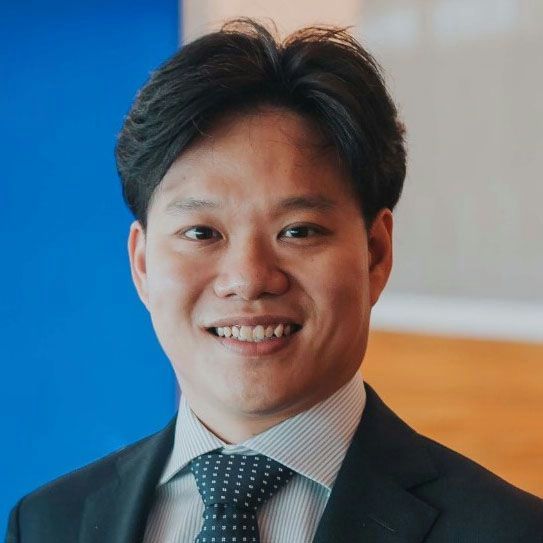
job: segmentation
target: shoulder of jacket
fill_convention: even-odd
[[[448,503],[457,503],[459,508],[467,506],[480,517],[486,514],[504,515],[504,518],[516,518],[521,521],[537,522],[541,529],[543,543],[543,500],[539,497],[516,487],[469,458],[425,436],[420,437],[433,460],[440,476],[426,488],[421,488],[420,493],[446,496]]]

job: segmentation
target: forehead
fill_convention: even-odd
[[[354,198],[348,176],[341,167],[335,147],[329,144],[315,123],[293,112],[274,109],[268,109],[245,114],[234,114],[225,117],[204,134],[174,162],[159,185],[160,199],[164,205],[171,205],[173,199],[181,197],[216,196],[224,201],[233,200],[236,204],[267,195],[270,202],[272,196],[293,198],[302,194],[315,197],[315,209],[319,208],[319,196],[322,210],[327,206],[325,200],[342,200],[352,202]]]

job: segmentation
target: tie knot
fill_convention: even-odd
[[[195,457],[190,465],[190,469],[194,476],[205,506],[216,506],[220,504],[242,510],[256,510],[261,506],[285,485],[292,477],[294,473],[288,468],[271,458],[261,455],[224,454],[216,451]]]

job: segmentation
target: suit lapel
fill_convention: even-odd
[[[369,385],[365,384],[367,399],[363,416],[343,463],[314,539],[314,543],[334,543],[341,541],[368,543],[420,543],[438,517],[438,511],[412,494],[409,489],[438,478],[437,471],[416,433],[390,411]],[[103,477],[107,482],[87,499],[81,523],[79,543],[133,543],[142,541],[149,512],[152,505],[156,486],[173,444],[175,425],[175,416],[165,429],[119,455],[117,461]]]
[[[127,450],[127,454],[120,454],[115,465],[110,468],[110,473],[105,476],[107,482],[96,492],[88,497],[82,518],[79,539],[79,543],[133,543],[142,541],[144,535],[147,517],[153,502],[154,492],[164,466],[173,445],[175,426],[175,416],[165,429]]]
[[[330,543],[341,541],[368,543],[420,543],[431,528],[437,517],[438,511],[409,492],[409,488],[434,480],[438,476],[432,461],[416,433],[391,412],[379,398],[372,388],[365,384],[367,399],[362,419],[348,450],[317,531],[314,543]]]

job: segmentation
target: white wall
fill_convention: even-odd
[[[361,8],[360,0],[342,0],[333,2],[321,0],[270,0],[266,1],[248,0],[182,0],[183,10],[183,31],[184,41],[189,41],[195,37],[211,30],[218,28],[225,19],[234,17],[243,16],[261,18],[271,18],[276,24],[281,35],[284,36],[302,26],[318,23],[338,24],[347,26],[355,24]]]
[[[511,0],[437,0],[406,3],[398,0],[365,0],[357,35],[376,54],[388,73],[388,80],[408,126],[409,170],[404,193],[396,214],[396,265],[388,291],[391,306],[421,297],[413,313],[422,313],[421,306],[426,307],[427,327],[442,321],[464,333],[543,340],[543,171],[543,106],[541,90],[543,86],[543,2]],[[452,316],[461,304],[465,305],[464,320]]]
[[[267,2],[212,0],[189,0],[184,2],[184,28],[187,39],[217,27],[224,18],[241,15],[273,18],[283,35],[301,26],[320,22],[354,26],[353,33],[372,51],[385,69],[389,85],[408,127],[409,167],[404,193],[396,212],[395,245],[395,267],[386,293],[374,310],[373,321],[377,327],[502,338],[543,341],[543,97],[543,1],[534,0],[340,0],[333,2],[302,0]]]

